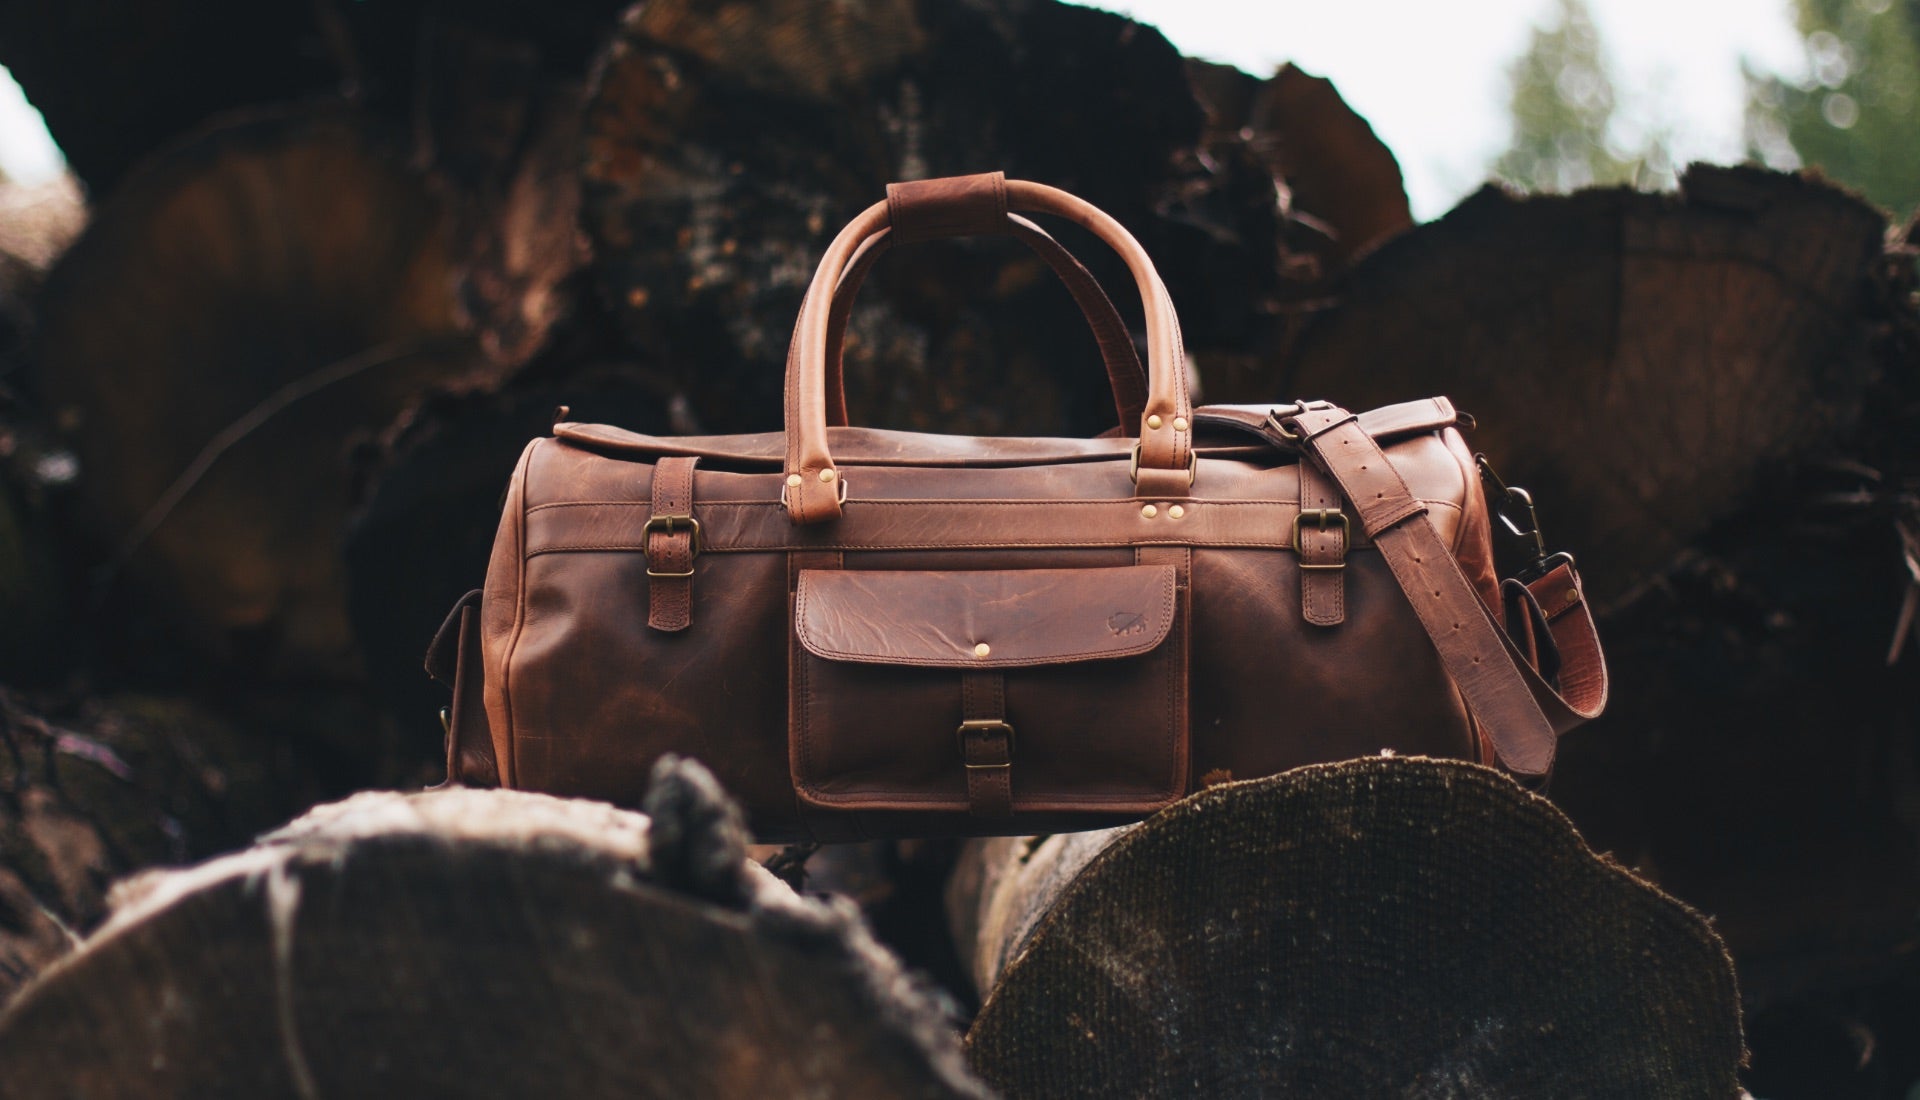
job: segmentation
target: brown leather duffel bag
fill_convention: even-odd
[[[663,438],[568,421],[528,446],[513,476],[485,586],[458,606],[429,653],[429,669],[455,687],[447,750],[453,779],[632,803],[662,753],[700,758],[722,779],[764,839],[1065,831],[1138,818],[1204,785],[1386,750],[1493,761],[1526,778],[1547,774],[1558,734],[1601,710],[1605,669],[1572,561],[1560,554],[1502,585],[1494,572],[1487,500],[1452,404],[1438,397],[1354,415],[1324,402],[1192,408],[1177,322],[1167,292],[1138,243],[1113,219],[1067,193],[996,174],[896,185],[833,240],[812,282],[789,353],[784,434]],[[845,427],[838,352],[848,304],[870,262],[894,242],[985,233],[1013,234],[1037,249],[1067,280],[1099,335],[1126,435],[1088,439],[960,437]],[[1146,302],[1146,384],[1123,327],[1085,269],[1015,211],[1058,215],[1089,229],[1123,256]]]

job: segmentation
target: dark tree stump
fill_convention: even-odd
[[[1201,792],[1138,826],[1100,833],[983,842],[972,847],[949,893],[962,950],[991,989],[967,1039],[974,1068],[1008,1096],[1212,1095],[1735,1096],[1743,1049],[1731,961],[1703,918],[1591,852],[1556,809],[1491,770],[1453,762],[1377,759],[1319,766]]]
[[[500,1097],[985,1096],[964,1068],[951,1022],[865,931],[849,906],[806,901],[744,859],[739,818],[704,774],[656,779],[652,819],[601,805],[512,792],[369,793],[317,810],[244,852],[183,872],[151,874],[118,887],[114,918],[71,957],[26,991],[0,1019],[0,1051],[11,1096],[188,1097],[482,1095]]]

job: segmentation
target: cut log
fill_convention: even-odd
[[[0,57],[43,115],[71,166],[97,197],[109,196],[140,161],[216,115],[233,110],[343,93],[392,119],[417,119],[416,96],[439,75],[433,70],[442,34],[474,32],[523,44],[549,73],[576,80],[627,0],[566,0],[533,8],[506,0],[468,0],[455,6],[426,0],[355,4],[326,0],[313,4],[259,5],[240,0],[76,0],[58,4],[10,4],[0,8]],[[510,128],[494,136],[511,141]]]
[[[1920,435],[1907,435],[1907,472],[1882,465],[1879,492],[1862,488],[1863,466],[1775,478],[1769,499],[1716,528],[1656,587],[1607,620],[1603,630],[1616,687],[1606,716],[1564,740],[1552,793],[1593,842],[1713,917],[1741,967],[1742,996],[1755,1012],[1902,978],[1914,965],[1913,913],[1920,908],[1920,835],[1911,808],[1919,802],[1920,687],[1911,650],[1891,667],[1885,659],[1909,578],[1895,526],[1900,497],[1920,517]],[[1881,1047],[1920,1049],[1920,1031],[1882,1042]],[[1920,401],[1909,397],[1910,423],[1920,425]]]
[[[1766,491],[1768,473],[1829,446],[1858,422],[1869,390],[1888,368],[1868,339],[1883,306],[1882,216],[1860,200],[1824,183],[1753,169],[1693,167],[1685,174],[1677,197],[1613,190],[1523,200],[1486,188],[1438,221],[1396,239],[1363,260],[1337,288],[1340,305],[1313,318],[1286,367],[1286,393],[1335,399],[1355,409],[1442,392],[1479,418],[1474,440],[1510,478],[1534,491],[1550,538],[1581,555],[1589,592],[1604,605],[1619,602],[1714,525]]]
[[[1283,65],[1270,79],[1260,80],[1230,66],[1189,59],[1188,70],[1198,97],[1207,110],[1208,150],[1214,157],[1243,149],[1259,159],[1273,179],[1283,181],[1283,208],[1302,213],[1323,236],[1318,252],[1324,270],[1331,273],[1414,224],[1398,163],[1367,122],[1347,105],[1329,80],[1309,74],[1291,64]]]
[[[15,695],[0,689],[0,1002],[4,1002],[24,979],[70,948],[69,931],[92,929],[106,914],[106,887],[112,879],[147,866],[209,856],[245,843],[254,833],[296,809],[301,788],[287,773],[285,747],[251,738],[196,706],[176,700],[130,697],[36,712]]]
[[[962,952],[989,993],[967,1039],[970,1060],[983,1077],[1010,1097],[1149,1095],[1546,1095],[1550,1094],[1736,1096],[1742,1051],[1739,1008],[1730,959],[1702,917],[1589,851],[1559,811],[1491,770],[1454,762],[1377,759],[1318,766],[1201,792],[1137,826],[1100,833],[977,842],[964,857],[949,896]]]
[[[39,384],[63,425],[71,425],[86,519],[113,570],[166,614],[168,650],[190,646],[233,665],[282,674],[340,677],[354,668],[336,547],[351,497],[347,455],[357,432],[371,438],[432,383],[465,377],[484,368],[457,310],[442,207],[405,163],[405,153],[351,114],[323,110],[225,124],[151,163],[97,211],[93,223],[50,274],[44,297]]]
[[[963,1067],[956,1030],[935,999],[870,939],[849,905],[807,901],[745,860],[740,819],[704,772],[672,767],[657,773],[648,816],[517,792],[370,793],[317,810],[246,851],[187,871],[146,875],[116,889],[114,917],[73,955],[28,988],[0,1019],[0,1052],[11,1096],[265,1097],[459,1095],[506,1097],[986,1096]]]

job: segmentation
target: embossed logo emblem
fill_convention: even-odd
[[[1123,636],[1141,634],[1145,632],[1146,626],[1143,614],[1138,612],[1118,611],[1110,616],[1107,621],[1111,633],[1115,636]]]

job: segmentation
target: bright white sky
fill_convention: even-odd
[[[1530,28],[1557,10],[1556,0],[1101,0],[1096,4],[1156,25],[1185,54],[1232,63],[1261,76],[1287,61],[1333,81],[1349,104],[1366,118],[1399,159],[1416,217],[1435,218],[1479,185],[1507,138],[1507,66],[1526,46]],[[1797,75],[1807,68],[1803,48],[1791,25],[1788,0],[1589,0],[1615,72],[1622,130],[1670,125],[1675,159],[1729,162],[1742,159],[1743,56],[1763,70]],[[16,84],[0,69],[0,170],[25,183],[57,176],[63,165],[36,112],[26,104]]]
[[[1286,61],[1333,81],[1345,100],[1369,122],[1398,158],[1417,219],[1438,217],[1479,185],[1508,138],[1507,68],[1526,47],[1532,25],[1551,19],[1559,8],[1555,0],[1094,0],[1093,4],[1156,25],[1184,54],[1231,63],[1262,77]],[[1699,160],[1735,163],[1743,158],[1742,126],[1745,93],[1739,65],[1743,56],[1760,69],[1794,76],[1806,71],[1805,51],[1791,24],[1790,0],[1588,0],[1615,76],[1622,128],[1672,126],[1675,163]]]

